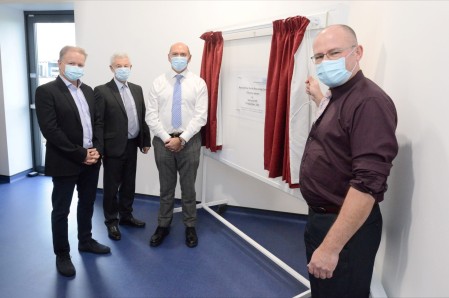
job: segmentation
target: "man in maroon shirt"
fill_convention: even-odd
[[[327,96],[323,97],[317,81],[310,77],[306,82],[306,89],[320,108],[320,113],[313,125],[307,141],[300,169],[300,190],[309,207],[308,221],[304,236],[305,240],[312,297],[368,297],[375,258],[381,240],[382,218],[378,204],[383,200],[393,160],[397,154],[398,146],[395,134],[397,116],[394,104],[388,95],[374,83],[363,75],[359,63],[363,55],[363,47],[357,43],[355,32],[347,25],[334,25],[328,27],[319,33],[313,45],[314,55],[312,59],[316,66],[318,79],[330,88]]]

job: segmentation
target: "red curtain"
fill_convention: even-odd
[[[297,16],[281,20],[277,20],[273,22],[273,32],[267,81],[266,100],[265,128],[264,137],[264,168],[269,171],[269,177],[273,178],[281,176],[292,188],[299,186],[291,183],[289,149],[289,118],[291,81],[295,62],[294,56],[302,41],[307,27],[310,21],[306,18],[301,16]]]
[[[206,32],[199,37],[205,41],[203,52],[200,76],[204,79],[207,85],[208,89],[209,104],[208,109],[208,117],[206,125],[201,129],[202,141],[202,145],[214,152],[223,149],[221,145],[217,146],[216,138],[217,134],[217,104],[218,96],[219,80],[223,51],[223,38],[221,32]]]

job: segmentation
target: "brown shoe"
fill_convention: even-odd
[[[56,263],[57,271],[62,275],[68,277],[74,276],[76,273],[76,271],[71,259],[70,255],[68,253],[64,254],[58,255],[56,257]]]

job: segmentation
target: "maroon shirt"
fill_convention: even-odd
[[[342,205],[350,186],[362,192],[371,194],[377,202],[382,201],[387,187],[387,180],[392,166],[392,162],[398,151],[398,145],[395,133],[397,122],[397,116],[394,104],[387,94],[359,71],[354,77],[341,86],[331,89],[332,97],[324,112],[313,125],[306,144],[300,170],[300,190],[307,203],[313,206]]]

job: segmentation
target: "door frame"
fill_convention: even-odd
[[[36,54],[35,25],[37,23],[74,23],[74,10],[59,10],[57,11],[24,11],[25,28],[27,63],[28,83],[28,87],[30,107],[30,117],[33,157],[33,167],[35,172],[44,173],[44,166],[42,162],[41,135],[35,110],[35,92],[38,82]]]

